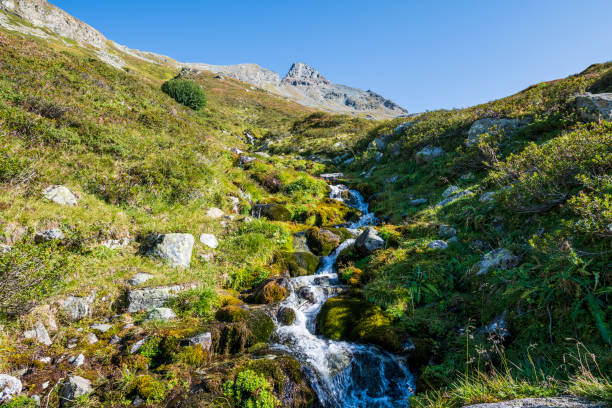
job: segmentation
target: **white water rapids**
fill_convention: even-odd
[[[293,308],[296,313],[296,320],[291,326],[278,326],[273,339],[273,347],[287,352],[295,357],[303,364],[306,373],[324,408],[392,408],[409,407],[408,399],[413,393],[413,376],[397,357],[374,346],[326,339],[315,334],[316,317],[325,301],[343,290],[334,267],[337,256],[345,248],[354,243],[354,238],[345,241],[328,256],[322,258],[319,269],[315,275],[297,277],[290,280],[290,295],[280,306]],[[373,223],[375,219],[373,213],[368,212],[368,205],[357,191],[349,190],[344,185],[332,185],[330,197],[342,201],[362,212],[362,217],[348,228],[356,233],[359,228]]]

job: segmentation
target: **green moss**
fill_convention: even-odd
[[[208,353],[204,350],[202,346],[198,344],[199,345],[193,346],[189,346],[185,347],[178,353],[177,357],[178,361],[193,367],[200,367],[205,362],[208,357]]]
[[[271,336],[274,331],[275,327],[273,320],[264,312],[260,310],[252,312],[247,322],[247,326],[249,330],[251,335],[249,341],[250,344],[253,344],[263,342],[267,342]]]
[[[291,325],[295,322],[296,317],[296,313],[294,309],[289,307],[282,307],[279,311],[277,316],[278,320],[281,324],[286,326]]]
[[[134,380],[133,386],[136,393],[142,398],[149,402],[153,403],[162,401],[166,395],[166,385],[162,382],[157,380],[151,376],[147,375],[143,375],[138,377]]]
[[[310,229],[306,232],[306,236],[309,247],[315,254],[322,256],[328,256],[340,243],[341,237],[329,230],[315,227]]]
[[[237,305],[230,305],[222,308],[217,311],[215,315],[216,319],[223,322],[229,322],[229,323],[245,321],[249,318],[250,313],[249,310],[244,308]]]
[[[270,304],[277,303],[285,299],[289,294],[288,290],[282,286],[278,280],[272,280],[263,283],[259,288],[257,288],[252,298],[255,303],[262,304]]]
[[[402,346],[402,338],[397,329],[392,326],[392,321],[383,312],[381,308],[362,299],[358,293],[347,293],[327,300],[323,306],[317,318],[319,332],[326,337],[335,340],[350,340],[376,344],[391,351],[400,351]]]
[[[311,275],[316,272],[320,263],[319,257],[309,252],[290,252],[282,251],[277,256],[277,262],[283,270],[287,270],[292,277]]]

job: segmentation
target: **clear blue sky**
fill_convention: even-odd
[[[98,29],[109,38],[130,47],[166,54],[180,61],[225,64],[253,62],[284,75],[292,62],[301,61],[312,65],[331,81],[378,92],[414,112],[440,108],[464,107],[506,96],[537,82],[563,77],[580,71],[592,63],[612,60],[612,0],[460,0],[376,1],[346,0],[271,1],[122,0],[85,1],[81,0],[51,0],[51,2]]]

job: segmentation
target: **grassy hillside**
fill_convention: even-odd
[[[205,73],[182,72],[183,77],[200,85],[208,104],[198,112],[176,103],[160,87],[179,72],[122,54],[129,68],[119,71],[98,60],[92,50],[59,40],[44,40],[0,29],[0,233],[3,253],[0,257],[0,372],[20,376],[27,395],[6,405],[12,407],[36,406],[31,396],[40,395],[47,406],[59,406],[60,385],[70,373],[91,380],[94,393],[77,399],[76,406],[125,406],[139,400],[148,406],[250,406],[316,407],[314,394],[295,359],[269,350],[266,343],[274,326],[260,304],[275,304],[287,294],[274,278],[313,273],[319,260],[302,249],[300,231],[317,238],[320,227],[332,228],[359,215],[340,202],[328,199],[328,183],[315,176],[327,171],[343,171],[346,183],[362,192],[381,221],[377,229],[386,242],[384,249],[362,258],[349,248],[339,259],[339,275],[353,289],[327,303],[319,323],[326,336],[376,344],[393,352],[408,351],[408,360],[419,377],[413,406],[448,406],[532,396],[570,394],[611,401],[611,322],[612,124],[582,122],[570,101],[576,92],[609,90],[612,63],[595,65],[575,76],[534,86],[508,98],[461,110],[427,112],[407,119],[380,122],[316,112],[240,82]],[[139,272],[153,276],[142,286],[185,285],[185,290],[168,304],[179,317],[166,322],[146,320],[146,313],[127,313],[128,280]],[[189,233],[196,238],[190,268],[174,268],[145,252],[152,236],[167,233]],[[474,121],[484,118],[517,118],[518,130],[489,129],[470,147],[465,144]],[[79,198],[76,206],[61,206],[42,197],[49,185],[65,185]],[[59,305],[71,296],[92,299],[90,314],[72,320]],[[504,248],[513,257],[478,275],[483,255]],[[42,321],[52,338],[50,347],[23,335]],[[204,331],[211,332],[211,349],[185,344],[184,340]],[[65,237],[43,243],[36,233],[58,228]],[[416,154],[427,146],[445,151],[432,161]],[[197,238],[204,233],[214,234],[220,245],[212,250]],[[450,185],[457,186],[448,204],[437,205]],[[252,220],[251,209],[266,204],[264,217]],[[442,239],[450,245],[444,250],[429,248],[430,242]],[[95,322],[111,326],[104,334],[91,328]],[[85,363],[77,368],[69,358],[84,355]],[[109,249],[108,240],[127,245]],[[345,229],[337,229],[343,240],[349,236]]]

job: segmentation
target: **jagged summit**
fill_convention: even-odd
[[[304,63],[299,62],[297,63],[293,63],[289,71],[285,77],[281,82],[286,84],[290,84],[294,86],[300,85],[325,84],[331,84],[321,73],[314,68]]]

